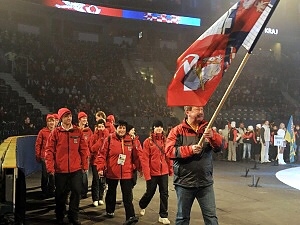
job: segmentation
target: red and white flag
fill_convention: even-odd
[[[233,6],[206,31],[177,59],[177,70],[168,88],[167,95],[167,106],[184,106],[188,105],[195,106],[205,106],[208,101],[220,82],[225,71],[227,70],[241,45],[243,45],[248,51],[253,48],[254,42],[256,42],[258,37],[261,33],[262,28],[266,21],[270,13],[274,10],[272,6],[277,5],[279,0],[241,0]]]

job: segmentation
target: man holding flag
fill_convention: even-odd
[[[177,70],[168,88],[167,97],[167,102],[168,106],[185,106],[185,111],[186,119],[180,124],[172,129],[168,136],[166,144],[166,154],[174,160],[174,183],[177,196],[177,209],[176,225],[186,225],[190,224],[190,213],[193,202],[196,198],[201,208],[204,221],[206,225],[218,225],[214,196],[213,187],[211,154],[212,150],[219,151],[222,149],[222,138],[211,129],[213,123],[216,118],[243,68],[256,43],[277,5],[280,0],[240,0],[193,43],[177,60]],[[243,45],[248,51],[242,63],[229,86],[209,123],[205,122],[203,118],[204,117],[203,108],[206,104],[220,82],[225,71],[227,70],[241,45]]]

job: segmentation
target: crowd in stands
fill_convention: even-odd
[[[154,85],[137,74],[133,81],[126,74],[121,62],[124,53],[124,49],[112,44],[108,45],[78,41],[56,41],[54,45],[39,36],[24,33],[1,31],[1,44],[0,48],[4,53],[11,52],[16,54],[13,71],[17,80],[40,102],[48,107],[51,111],[55,112],[59,107],[64,106],[71,108],[76,113],[80,111],[84,111],[93,116],[97,111],[102,110],[115,115],[120,118],[129,117],[171,117],[171,111],[166,105],[164,99],[156,94]],[[10,60],[6,60],[4,64],[1,68],[1,72],[10,72],[11,68]],[[11,109],[6,108],[7,112]]]

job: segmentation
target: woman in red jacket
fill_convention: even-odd
[[[168,217],[168,176],[173,174],[173,170],[171,161],[166,157],[164,148],[165,146],[165,137],[163,133],[163,123],[158,120],[153,123],[152,127],[152,131],[149,137],[144,141],[143,146],[143,150],[140,154],[140,158],[144,176],[146,181],[146,192],[139,201],[139,205],[141,209],[140,214],[143,215],[145,214],[145,209],[148,205],[153,197],[156,191],[157,186],[159,186],[160,197],[159,222],[165,224],[170,224]]]
[[[50,196],[54,196],[55,185],[54,184],[54,176],[48,174],[46,169],[45,158],[45,151],[47,140],[51,132],[55,127],[55,119],[53,114],[48,114],[46,118],[46,120],[47,126],[41,129],[38,134],[35,145],[35,150],[36,158],[37,162],[41,163],[42,167],[41,187],[42,191],[44,197]]]
[[[88,117],[86,113],[84,112],[79,112],[78,115],[78,124],[79,130],[80,128],[83,133],[83,136],[89,148],[89,154],[90,152],[90,148],[89,143],[91,138],[93,134],[92,130],[89,128],[88,123]],[[87,172],[83,174],[82,187],[81,199],[85,199],[89,196],[87,196],[88,190],[88,169]]]
[[[96,208],[98,205],[102,205],[104,204],[103,199],[104,192],[106,185],[103,178],[100,181],[97,169],[97,165],[95,164],[95,160],[97,156],[100,152],[102,148],[104,140],[109,134],[109,132],[105,127],[105,120],[101,119],[100,118],[97,122],[96,129],[94,134],[92,137],[90,142],[91,148],[90,165],[91,163],[93,177],[91,189],[92,195],[93,204]]]
[[[133,187],[133,183],[132,181],[134,168],[140,169],[140,164],[138,156],[138,151],[134,144],[133,140],[127,132],[126,134],[127,122],[119,120],[116,125],[116,132],[111,134],[104,140],[103,147],[95,162],[98,170],[99,176],[106,176],[106,180],[108,187],[105,199],[106,205],[106,216],[113,219],[115,210],[116,200],[116,191],[119,181],[121,186],[122,196],[123,201],[126,215],[126,220],[124,224],[125,225],[136,223],[138,219],[135,215],[134,207],[132,202],[133,200],[133,195],[132,191]]]

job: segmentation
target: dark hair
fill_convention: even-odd
[[[118,126],[125,126],[126,127],[126,131],[127,129],[128,123],[126,121],[122,120],[118,120],[114,125],[116,129]]]
[[[103,119],[99,119],[96,124],[98,125],[101,124],[105,125],[105,120]]]

